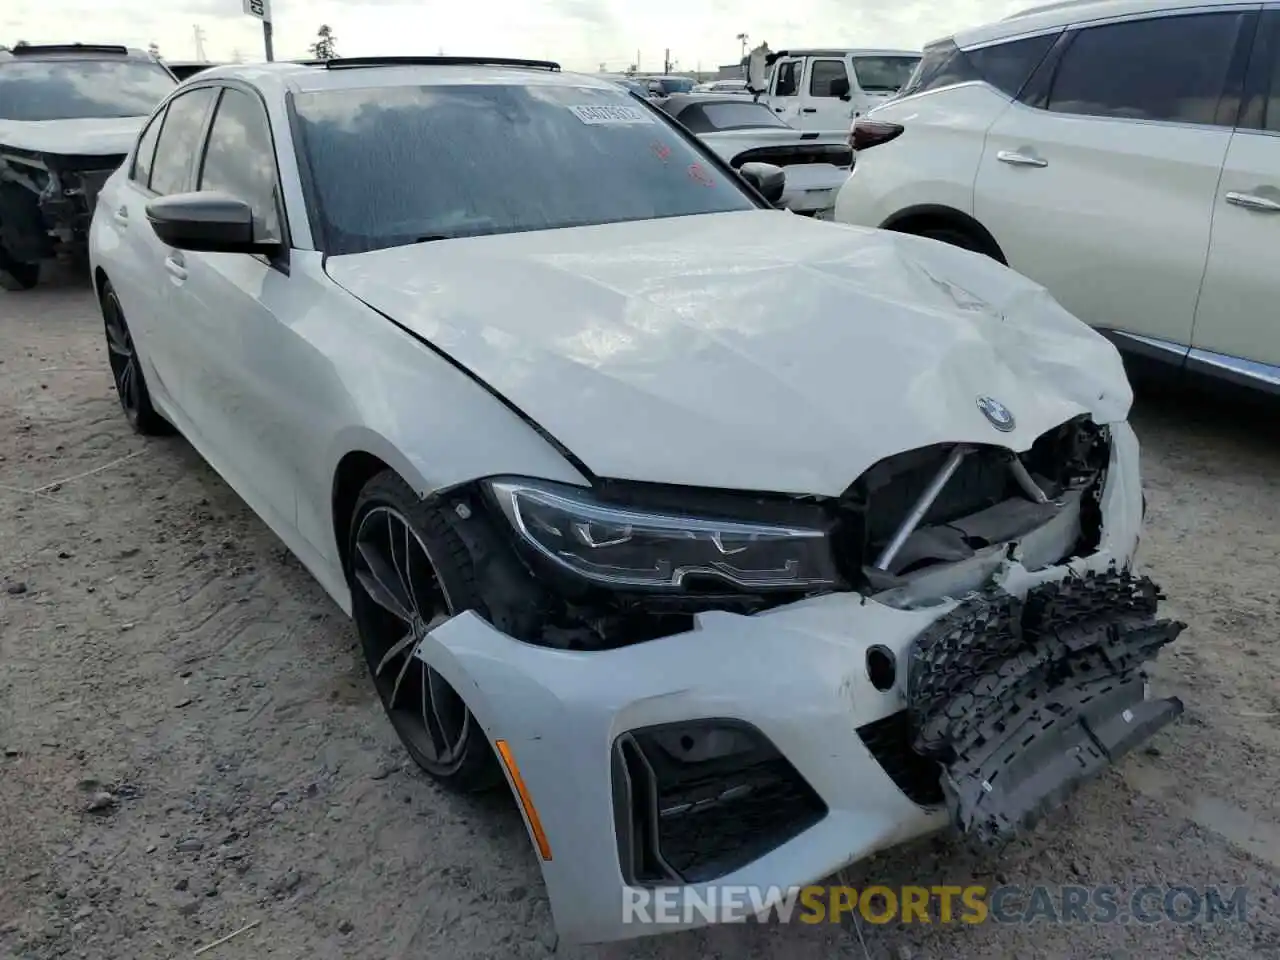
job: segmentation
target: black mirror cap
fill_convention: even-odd
[[[846,78],[835,78],[831,82],[829,91],[831,95],[842,100],[849,100],[851,97],[851,89],[849,80]]]
[[[270,255],[280,251],[280,242],[266,243],[255,240],[252,209],[246,202],[227,194],[210,190],[159,197],[147,203],[146,212],[151,227],[161,241],[173,248],[190,251],[265,254]]]
[[[783,169],[773,164],[753,161],[743,164],[739,169],[739,175],[770,203],[776,205],[782,198],[785,188],[785,173]]]

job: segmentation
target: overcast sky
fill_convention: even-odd
[[[1033,4],[1038,0],[736,0],[680,0],[674,3],[645,0],[273,0],[277,58],[302,57],[322,21],[332,27],[340,54],[483,54],[557,59],[571,69],[624,69],[640,51],[642,69],[660,69],[665,47],[681,69],[711,69],[740,55],[735,35],[747,31],[753,45],[764,39],[775,49],[788,45],[916,47],[965,25],[981,23]],[[227,59],[237,51],[249,60],[263,57],[259,23],[242,13],[242,0],[1,0],[0,5],[0,43],[74,41],[121,42],[141,48],[154,41],[170,59],[194,58],[193,26],[202,26],[209,59]]]

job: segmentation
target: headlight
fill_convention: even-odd
[[[647,512],[603,503],[584,491],[561,490],[514,481],[493,481],[489,485],[500,507],[523,541],[555,564],[591,582],[612,587],[681,588],[688,578],[714,578],[742,588],[761,590],[804,589],[836,586],[840,581],[825,530]]]

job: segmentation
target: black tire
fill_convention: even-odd
[[[432,620],[472,609],[486,616],[471,557],[433,500],[423,500],[392,470],[380,472],[365,485],[358,498],[348,538],[348,581],[352,594],[352,610],[367,665],[386,714],[413,761],[441,785],[459,792],[474,793],[498,786],[504,779],[487,736],[459,694],[439,674],[412,655]]]
[[[1000,259],[993,254],[988,245],[972,232],[961,228],[943,224],[929,224],[907,231],[916,235],[932,239],[973,252],[979,253],[997,260]]]
[[[164,435],[173,433],[173,426],[154,409],[123,310],[111,284],[104,280],[100,294],[100,306],[103,316],[110,368],[119,401],[130,424],[138,434],[150,436]]]
[[[40,273],[40,264],[19,261],[10,256],[6,250],[0,247],[0,288],[12,292],[20,292],[34,288],[39,283]]]

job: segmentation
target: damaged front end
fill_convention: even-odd
[[[556,859],[542,862],[557,926],[568,939],[598,941],[654,933],[618,921],[618,902],[631,891],[678,887],[700,894],[715,884],[805,885],[879,850],[946,825],[983,844],[998,844],[1034,822],[1078,787],[1180,714],[1178,700],[1147,700],[1144,667],[1184,626],[1157,618],[1157,588],[1130,572],[1142,526],[1137,441],[1126,422],[1105,427],[1082,415],[1046,432],[1021,454],[993,444],[931,446],[894,455],[870,467],[838,497],[774,498],[603,481],[590,490],[590,503],[713,524],[714,538],[692,532],[681,550],[687,577],[656,561],[649,589],[633,582],[646,565],[617,551],[626,538],[641,533],[584,511],[577,519],[499,504],[523,483],[508,479],[458,487],[442,496],[443,513],[474,559],[487,609],[438,626],[417,654],[462,690],[483,727],[515,750]],[[576,538],[614,561],[585,586],[545,555]],[[771,554],[734,524],[767,523],[795,539]],[[532,490],[564,489],[530,480]]]
[[[41,261],[54,258],[74,261],[86,254],[89,228],[98,194],[108,178],[124,159],[123,155],[68,155],[29,150],[0,144],[0,273],[8,272],[14,279],[30,276]]]

